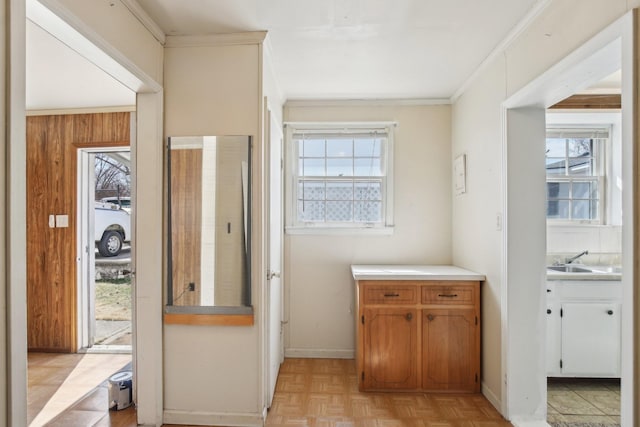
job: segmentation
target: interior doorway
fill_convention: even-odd
[[[570,423],[596,423],[604,425],[620,425],[620,415],[622,270],[621,265],[622,243],[622,142],[620,88],[621,72],[617,71],[594,85],[549,108],[546,115],[546,156],[547,278],[546,282],[547,300],[546,372],[547,378],[547,422],[552,426]]]
[[[131,213],[132,208],[131,189],[131,168],[130,149],[123,147],[113,148],[95,148],[79,150],[78,191],[78,216],[80,220],[78,226],[78,253],[81,254],[78,281],[79,347],[83,352],[122,353],[131,353],[132,327],[132,315],[131,246],[132,242]]]
[[[547,200],[544,175],[545,149],[541,143],[545,138],[545,116],[546,108],[611,74],[618,69],[622,69],[622,180],[625,190],[622,196],[623,217],[621,227],[621,285],[620,406],[620,423],[625,426],[633,417],[633,389],[635,378],[631,363],[636,342],[631,326],[636,307],[633,294],[635,247],[631,237],[635,235],[633,176],[637,172],[632,160],[635,134],[632,72],[631,67],[635,42],[633,28],[635,24],[631,13],[614,23],[504,102],[506,139],[505,178],[509,183],[505,195],[507,232],[505,250],[508,255],[503,265],[510,291],[503,295],[508,306],[506,321],[505,372],[510,380],[506,387],[507,411],[510,420],[517,423],[526,417],[545,420],[547,413],[546,335],[545,331],[547,293],[545,285],[547,274],[547,242],[545,204]],[[533,342],[540,343],[534,351],[530,346]]]

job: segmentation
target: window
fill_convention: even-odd
[[[602,223],[602,205],[604,193],[603,176],[603,169],[604,146],[609,136],[609,129],[579,129],[547,129],[546,146],[547,206],[547,218],[553,220],[561,220],[594,223]]]
[[[292,125],[288,130],[288,192],[289,202],[288,229],[318,228],[327,229],[363,228],[382,229],[391,225],[391,152],[392,139],[389,125],[343,125],[337,126],[317,125]]]

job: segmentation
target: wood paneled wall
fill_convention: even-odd
[[[180,306],[196,306],[200,305],[202,287],[201,282],[201,243],[202,221],[202,149],[171,149],[171,230],[172,286],[173,304]],[[193,291],[189,290],[189,283],[195,284]]]
[[[77,148],[128,146],[130,141],[130,112],[118,113],[86,114],[27,117],[27,295],[28,349],[34,351],[75,352],[77,348],[77,264],[77,202],[78,196],[77,173]],[[49,228],[49,215],[68,215],[69,226],[65,228]]]

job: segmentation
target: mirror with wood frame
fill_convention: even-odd
[[[168,276],[167,311],[193,313],[241,313],[251,306],[250,284],[251,230],[251,139],[247,136],[169,137],[167,154],[168,216]]]

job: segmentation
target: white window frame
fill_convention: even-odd
[[[285,231],[289,234],[379,234],[388,235],[393,233],[393,199],[393,165],[394,141],[393,132],[396,122],[287,122],[285,126],[285,141],[286,145],[285,156],[285,200],[286,224]],[[294,141],[294,135],[306,132],[321,133],[350,134],[376,131],[387,133],[386,143],[382,146],[382,167],[383,171],[382,180],[382,221],[378,223],[356,222],[307,222],[299,220],[297,207],[298,193],[298,148]]]
[[[583,176],[577,175],[546,175],[546,182],[564,182],[568,183],[575,182],[595,182],[598,189],[598,219],[547,218],[548,224],[563,225],[602,225],[606,223],[606,206],[607,194],[606,175],[607,171],[606,160],[612,135],[612,129],[610,125],[602,125],[604,126],[592,125],[585,126],[577,125],[551,125],[547,127],[546,137],[549,138],[549,134],[566,134],[568,139],[570,135],[577,135],[574,137],[586,137],[591,134],[593,139],[599,140],[594,145],[592,157],[595,157],[595,175],[587,175]],[[546,205],[545,210],[549,207]],[[572,196],[569,200],[573,200]]]

